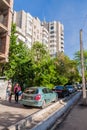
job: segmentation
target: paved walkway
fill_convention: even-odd
[[[57,126],[55,130],[87,130],[87,106],[83,106],[81,105],[82,101],[82,96],[81,99],[79,101],[73,108],[63,122],[58,126]]]
[[[39,110],[38,108],[26,107],[25,107],[22,105],[18,103],[19,104],[15,103],[15,102],[13,99],[11,103],[9,103],[9,102],[4,100],[0,100],[0,130],[6,130],[7,126],[8,128],[9,126],[14,124],[28,116],[35,112]]]

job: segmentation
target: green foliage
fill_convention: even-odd
[[[5,66],[5,70],[4,72],[7,78],[8,79],[12,79],[13,83],[15,81],[16,83],[16,81],[20,83],[24,83],[23,82],[22,76],[24,78],[23,74],[26,75],[23,73],[26,73],[22,71],[24,66],[26,63],[27,62],[29,61],[29,50],[25,44],[21,42],[17,42],[17,36],[15,35],[16,31],[16,25],[14,24],[12,24],[11,35],[10,42],[9,57],[9,61]]]
[[[75,54],[74,58],[77,64],[79,72],[81,73],[81,62],[80,51],[77,51]],[[87,50],[85,50],[83,52],[84,60],[84,64],[85,74],[85,78],[87,82]]]
[[[75,82],[78,78],[79,77],[79,73],[77,69],[77,65],[75,61],[74,60],[70,60],[69,57],[68,57],[62,53],[60,53],[55,61],[56,70],[58,78],[57,76],[57,84],[62,84],[63,85],[67,83],[71,83],[70,82],[72,83]]]
[[[41,43],[37,42],[35,42],[32,47],[31,50],[31,56],[33,60],[35,63],[39,63],[40,60],[40,62],[44,59],[46,59],[47,55],[50,55],[48,53],[45,45]]]
[[[12,79],[13,83],[15,82],[19,82],[21,86],[27,87],[34,86],[45,86],[50,88],[50,89],[54,87],[56,85],[63,85],[71,82],[72,83],[78,80],[79,78],[79,74],[77,69],[77,65],[75,61],[74,60],[70,60],[69,57],[66,56],[62,53],[59,54],[57,58],[50,58],[49,52],[46,47],[46,46],[41,43],[37,42],[34,43],[31,49],[28,49],[26,45],[22,42],[21,41],[17,42],[16,29],[16,25],[14,24],[12,24],[11,35],[10,43],[9,56],[9,62],[4,65],[3,70],[4,70],[3,72],[7,78],[8,79]],[[0,69],[2,72],[2,66]]]
[[[33,66],[35,78],[34,76],[34,86],[48,86],[50,88],[52,85],[53,87],[53,81],[55,72],[54,70],[54,66],[48,52],[47,52],[46,48],[47,47],[42,44],[38,42],[36,42],[32,47],[31,51]]]
[[[48,58],[49,59],[45,62],[41,62],[43,63],[41,69],[41,73],[42,71],[41,76],[42,78],[41,83],[42,85],[46,85],[50,88],[52,88],[54,86],[56,78],[55,75],[56,74],[55,70],[54,61],[53,63],[52,59]]]

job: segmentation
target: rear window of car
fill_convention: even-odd
[[[29,94],[37,94],[38,93],[38,89],[36,88],[27,88],[24,92],[24,93]]]
[[[63,90],[63,86],[56,86],[55,89]]]
[[[65,86],[68,88],[73,88],[73,86]]]

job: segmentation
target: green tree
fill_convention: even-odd
[[[67,56],[62,53],[60,53],[57,58],[55,62],[56,67],[56,71],[59,75],[58,76],[58,81],[57,79],[58,83],[65,85],[64,84],[70,83],[70,84],[78,80],[79,76],[79,74],[77,68],[76,62],[74,60],[70,60],[68,56]]]
[[[81,75],[81,60],[80,51],[77,51],[74,56],[74,59],[77,63],[78,69]],[[87,81],[87,50],[84,50],[83,53],[84,59],[84,63],[85,75],[86,83]]]
[[[49,52],[46,47],[46,46],[41,43],[37,42],[34,43],[31,49],[28,49],[26,45],[22,42],[17,42],[16,29],[16,25],[14,24],[12,24],[11,35],[10,47],[9,52],[9,62],[4,65],[4,74],[6,75],[7,79],[12,79],[13,82],[18,82],[22,85],[28,86],[46,86],[50,88],[54,87],[54,85],[58,85],[61,84],[63,85],[67,83],[72,83],[76,80],[79,78],[77,77],[79,77],[77,68],[76,63],[74,60],[70,60],[69,57],[66,56],[62,53],[59,54],[57,58],[50,58]]]
[[[21,42],[17,42],[17,36],[15,35],[16,33],[16,25],[14,24],[12,24],[11,33],[10,42],[9,57],[9,61],[5,66],[5,70],[4,72],[7,78],[8,79],[12,79],[13,83],[14,81],[18,81],[20,83],[21,81],[21,84],[23,80],[22,76],[23,78],[23,75],[25,75],[23,71],[22,70],[23,68],[25,63],[29,61],[29,50],[26,45],[22,42],[20,41]]]
[[[34,44],[33,42],[33,45],[31,49],[31,55],[33,59],[36,63],[39,63],[39,60],[41,63],[41,60],[45,58],[45,60],[48,54],[47,49],[45,45],[39,42],[35,42]]]
[[[54,64],[51,59],[49,53],[49,52],[46,47],[46,46],[41,43],[37,42],[35,42],[32,47],[31,52],[31,58],[33,65],[34,72],[34,76],[35,76],[33,81],[34,85],[42,86],[46,86],[50,88],[52,87],[54,82],[53,80],[55,77],[54,78],[55,72],[55,68]]]

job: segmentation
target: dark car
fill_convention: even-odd
[[[52,90],[55,91],[57,94],[58,92],[58,97],[62,97],[63,98],[67,96],[69,96],[69,92],[67,88],[64,86],[54,86],[56,87]]]
[[[70,94],[74,93],[76,90],[74,86],[72,85],[66,85],[65,87],[67,88]]]
[[[82,89],[82,85],[81,84],[77,84],[77,89]]]

